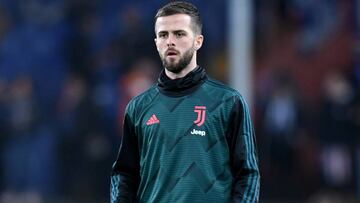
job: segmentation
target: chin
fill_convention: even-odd
[[[184,68],[170,67],[166,67],[166,69],[170,72],[177,74],[181,72],[183,69]]]

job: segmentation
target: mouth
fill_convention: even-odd
[[[177,54],[179,53],[175,50],[170,50],[166,51],[165,55],[171,57],[179,55]]]

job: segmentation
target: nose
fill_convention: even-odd
[[[174,36],[170,34],[168,37],[166,42],[168,47],[172,47],[175,46],[174,40]]]

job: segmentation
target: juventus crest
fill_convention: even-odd
[[[197,114],[197,119],[193,122],[198,126],[200,126],[204,124],[206,117],[206,106],[195,106],[194,112],[198,113]]]

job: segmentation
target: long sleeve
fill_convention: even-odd
[[[241,97],[235,97],[235,104],[232,110],[227,135],[227,139],[230,150],[230,159],[232,171],[234,178],[234,182],[232,190],[233,203],[253,203],[259,201],[260,179],[260,175],[258,165],[258,159],[257,152],[255,135],[248,107]]]
[[[140,178],[139,155],[138,144],[133,124],[131,121],[130,117],[127,113],[125,116],[123,130],[122,140],[117,159],[114,164],[112,169],[111,176],[111,182],[110,191],[111,203],[129,203],[136,202],[136,195],[139,183]]]

